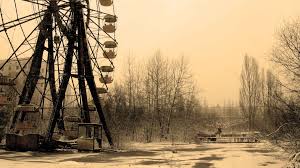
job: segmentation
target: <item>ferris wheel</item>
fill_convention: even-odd
[[[14,83],[13,87],[17,94],[16,103],[17,107],[15,110],[9,130],[17,134],[22,131],[26,124],[26,116],[35,113],[48,115],[46,130],[38,133],[45,137],[45,142],[51,141],[53,134],[56,129],[62,129],[64,120],[65,111],[69,108],[78,109],[80,121],[84,123],[91,123],[90,114],[94,110],[98,115],[109,143],[113,145],[112,137],[106,122],[104,113],[101,106],[100,97],[108,92],[108,85],[113,82],[112,76],[115,68],[113,61],[116,56],[118,44],[115,37],[117,17],[115,13],[113,0],[13,0],[9,1],[5,0],[0,1],[1,8],[0,13],[1,24],[0,25],[0,43],[2,46],[2,54],[0,57],[0,73],[4,76],[9,77],[7,85]],[[40,121],[39,124],[35,123],[35,127],[39,127]],[[0,83],[0,85],[6,85],[6,83]]]

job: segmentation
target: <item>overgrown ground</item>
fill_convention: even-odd
[[[4,168],[79,168],[128,167],[135,167],[139,168],[148,167],[158,167],[167,168],[172,167],[215,168],[254,168],[258,167],[273,168],[279,168],[285,165],[287,161],[287,154],[278,148],[276,148],[265,142],[266,143],[248,144],[202,144],[198,145],[194,144],[179,144],[173,145],[169,143],[158,143],[144,144],[136,143],[128,145],[125,150],[114,152],[88,153],[68,152],[43,153],[31,152],[15,152],[0,150],[0,167]]]

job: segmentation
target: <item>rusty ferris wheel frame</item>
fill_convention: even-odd
[[[103,52],[104,57],[109,60],[111,69],[115,69],[111,59],[116,55],[110,56],[106,49],[114,50],[117,44],[113,30],[105,32],[100,24],[103,20],[114,24],[117,19],[114,12],[110,14],[100,11],[100,0],[95,0],[98,8],[94,9],[90,6],[90,0],[20,0],[31,4],[38,10],[27,16],[19,16],[17,6],[16,0],[14,0],[17,19],[5,22],[2,10],[0,12],[1,17],[0,32],[5,34],[12,49],[12,53],[0,67],[0,71],[13,59],[17,61],[21,68],[13,80],[16,80],[21,73],[26,73],[26,80],[23,88],[19,95],[18,105],[25,105],[31,103],[34,92],[37,91],[42,97],[39,107],[43,110],[44,100],[49,100],[54,108],[51,111],[48,126],[44,138],[44,144],[51,143],[54,131],[59,119],[62,117],[62,111],[64,108],[64,100],[66,96],[66,91],[70,81],[72,81],[74,91],[76,95],[76,100],[81,111],[81,118],[83,123],[90,123],[90,114],[87,94],[87,90],[89,90],[94,104],[106,136],[111,146],[113,145],[111,134],[106,122],[104,113],[102,109],[95,80],[95,73],[105,80],[104,73],[113,71],[112,70],[104,71],[98,63],[98,51]],[[11,38],[8,32],[18,27],[23,33],[24,39],[18,47],[13,47]],[[42,79],[40,75],[42,63],[47,63],[47,69],[44,77],[45,83],[44,89],[39,89],[37,86],[38,81]],[[37,21],[37,25],[27,36],[24,32],[22,25],[33,21]],[[21,64],[19,58],[26,52],[33,52],[25,64]],[[18,112],[15,112],[10,126],[10,130],[14,128],[18,119]],[[24,68],[31,60],[31,65],[28,73],[25,72]],[[23,52],[21,49],[25,44],[31,47]],[[103,33],[109,41],[108,43],[102,42]],[[109,82],[102,80],[106,89]],[[34,32],[38,32],[36,38],[31,38]],[[74,80],[77,80],[77,90],[74,85]],[[77,70],[74,74],[74,66]],[[48,89],[50,93],[47,96]],[[31,41],[35,41],[34,45]],[[86,89],[87,85],[89,89]]]

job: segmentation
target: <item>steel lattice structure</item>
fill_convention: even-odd
[[[114,12],[113,2],[110,0],[15,0],[10,2],[13,4],[16,18],[6,21],[5,11],[1,8],[0,16],[1,14],[0,34],[5,34],[7,41],[11,48],[11,53],[0,66],[0,70],[4,69],[12,60],[16,61],[21,68],[12,79],[14,82],[22,74],[26,74],[26,79],[21,90],[15,89],[19,95],[17,104],[20,106],[32,104],[33,95],[37,92],[40,96],[40,101],[37,105],[40,112],[46,109],[46,102],[51,102],[51,104],[48,127],[43,136],[45,143],[51,142],[54,131],[56,127],[63,118],[63,112],[70,104],[75,105],[80,109],[80,116],[83,123],[90,123],[90,99],[95,107],[107,138],[110,144],[113,145],[112,137],[106,122],[104,113],[101,106],[99,95],[107,92],[107,84],[112,82],[110,75],[114,69],[114,65],[112,60],[116,55],[117,42],[115,38],[115,34],[117,17]],[[10,131],[17,133],[16,124],[23,121],[25,116],[17,111],[15,111],[10,127]],[[31,5],[32,13],[20,17],[20,11],[22,11],[22,4]],[[17,30],[20,32],[22,39],[17,47],[11,34]],[[25,63],[20,62],[23,57],[28,57]],[[41,71],[44,63],[46,68],[45,72]],[[43,81],[43,87],[38,87],[38,84]],[[69,103],[65,101],[71,96]],[[30,67],[28,72],[25,68]],[[96,80],[99,76],[100,82]],[[97,86],[101,83],[101,87]]]

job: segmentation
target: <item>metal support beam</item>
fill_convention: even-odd
[[[63,79],[62,80],[59,88],[58,95],[56,102],[50,117],[49,122],[48,128],[46,133],[45,142],[47,144],[51,142],[53,134],[57,121],[59,117],[60,111],[62,108],[62,103],[65,98],[65,95],[68,84],[71,74],[72,66],[72,62],[74,54],[75,43],[76,37],[76,32],[77,24],[76,20],[73,15],[72,17],[73,17],[71,22],[72,30],[70,31],[68,44],[68,48],[65,62],[64,69]]]
[[[54,108],[57,97],[55,82],[55,70],[54,66],[55,66],[54,54],[53,37],[53,30],[52,25],[50,31],[49,29],[48,46],[48,78],[50,89],[53,105]],[[53,23],[53,19],[51,16],[51,24]]]
[[[88,105],[86,91],[85,80],[86,80],[99,116],[102,125],[109,143],[113,147],[113,142],[110,131],[109,131],[101,105],[100,100],[96,91],[96,86],[94,78],[91,60],[88,49],[88,45],[87,41],[85,24],[83,10],[84,6],[82,5],[80,1],[71,1],[70,4],[72,14],[71,27],[72,27],[68,33],[68,49],[67,54],[65,60],[64,71],[64,75],[61,82],[56,100],[56,102],[50,117],[49,125],[47,131],[45,139],[45,146],[51,142],[53,134],[59,115],[60,111],[63,107],[62,103],[65,98],[66,91],[71,75],[72,66],[72,62],[74,55],[74,51],[77,47],[78,53],[77,67],[78,69],[78,78],[80,90],[81,99],[83,104],[84,118],[84,122],[90,122],[89,110]],[[79,46],[75,46],[76,43]],[[64,27],[60,29],[65,29]],[[76,37],[76,32],[78,34]]]
[[[91,64],[91,60],[88,49],[88,45],[87,41],[85,24],[84,20],[84,16],[82,8],[78,11],[80,12],[79,19],[80,19],[79,24],[79,28],[81,33],[84,52],[84,56],[85,74],[86,80],[89,87],[89,89],[93,98],[94,103],[96,107],[100,120],[109,143],[112,146],[114,146],[113,140],[109,129],[106,122],[104,112],[103,112],[99,97],[96,91],[96,86],[92,68]]]
[[[43,58],[43,53],[45,49],[45,42],[47,38],[49,35],[49,30],[48,32],[50,25],[51,27],[50,22],[52,16],[50,12],[46,12],[46,14],[40,26],[40,30],[38,38],[36,45],[36,48],[34,52],[30,69],[30,71],[27,77],[24,87],[20,96],[19,103],[17,104],[29,104],[32,98],[37,83],[39,79],[40,74],[40,70]]]
[[[83,50],[85,50],[83,42],[83,38],[82,35],[84,30],[79,26],[78,29],[78,39],[77,37],[78,43],[78,55],[77,64],[78,70],[77,68],[78,74],[79,90],[81,95],[82,105],[82,112],[83,122],[86,123],[90,123],[90,119],[88,103],[87,98],[85,80],[84,59],[85,55],[84,56],[85,51]],[[80,23],[77,25],[79,25],[84,21],[80,19],[80,12],[77,12],[80,10],[76,10],[75,17],[79,20],[76,22]]]
[[[24,104],[29,104],[31,100],[35,90],[40,74],[40,70],[42,62],[43,53],[45,48],[45,42],[49,34],[48,30],[49,26],[48,24],[51,17],[51,12],[47,11],[40,25],[40,31],[38,36],[37,43],[35,50],[32,56],[32,61],[29,74],[28,75],[23,88],[21,95],[20,94],[18,105]],[[19,112],[15,112],[10,126],[10,130],[14,128],[17,121],[18,116],[20,115]],[[23,120],[25,116],[21,116],[21,120]]]

